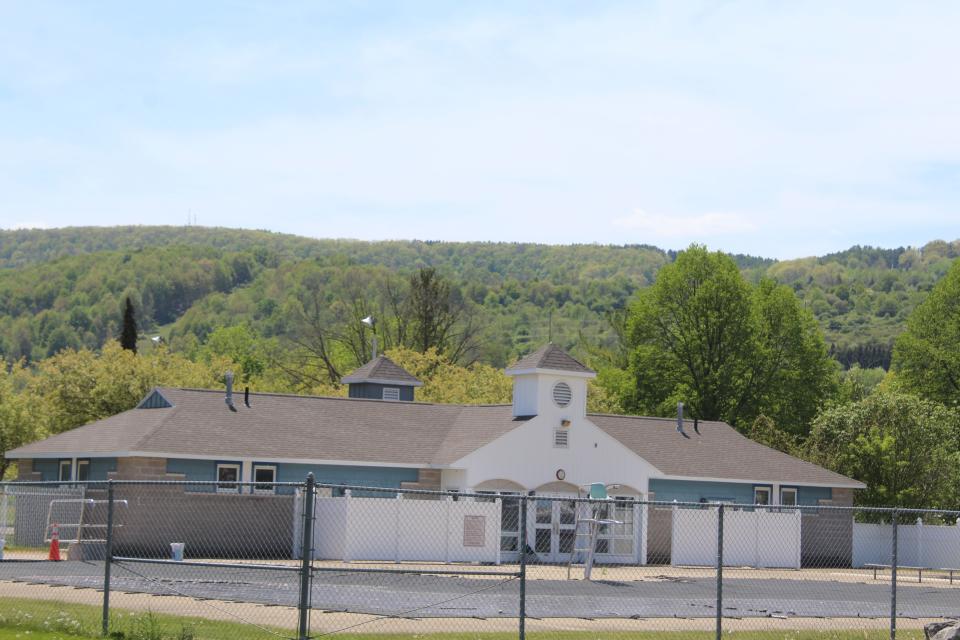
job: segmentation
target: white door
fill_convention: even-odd
[[[576,535],[576,502],[572,500],[554,499],[561,496],[550,496],[544,495],[536,497],[533,501],[533,549],[541,561],[553,563],[567,562],[575,547]]]

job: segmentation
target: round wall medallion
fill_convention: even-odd
[[[565,407],[569,405],[572,397],[572,391],[569,385],[565,382],[559,382],[554,385],[552,392],[554,401],[559,407]]]
[[[556,478],[561,481],[565,479],[565,471],[562,469],[558,469],[556,472]]]

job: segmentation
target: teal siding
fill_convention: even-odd
[[[655,494],[655,501],[680,502],[722,501],[743,504],[752,504],[754,500],[754,487],[759,486],[770,486],[757,483],[735,483],[709,482],[651,479],[649,483],[649,490]],[[817,505],[819,500],[829,500],[832,495],[832,489],[828,487],[802,487],[794,487],[799,490],[797,496],[799,505]],[[781,487],[793,487],[784,483]]]
[[[308,473],[312,472],[318,483],[394,488],[400,488],[402,482],[416,482],[418,478],[418,469],[404,468],[361,466],[323,465],[290,464],[277,464],[277,482],[301,482],[305,480]]]
[[[804,506],[814,506],[818,505],[820,500],[832,500],[832,489],[828,487],[806,487],[802,486],[797,488],[797,492],[798,504]],[[780,487],[795,488],[790,485],[785,484]]]
[[[157,391],[153,391],[147,398],[142,401],[138,407],[140,409],[169,408],[173,406],[162,394]]]
[[[117,458],[90,458],[89,477],[89,481],[99,481],[108,480],[108,472],[115,472],[117,467]]]
[[[41,473],[41,481],[55,481],[59,480],[59,460],[53,459],[33,459],[33,471]]]
[[[402,482],[416,482],[418,478],[418,469],[362,466],[289,464],[254,461],[254,464],[269,464],[277,467],[276,482],[304,482],[308,473],[313,472],[317,482],[342,485],[353,485],[392,488],[399,488]],[[188,481],[216,481],[216,463],[240,463],[236,460],[211,460],[167,459],[167,473],[183,474]],[[215,490],[212,486],[204,489],[210,491]]]
[[[651,479],[649,483],[649,490],[655,494],[654,499],[658,501],[681,502],[720,501],[747,504],[752,504],[754,500],[754,484],[687,481],[655,479]]]

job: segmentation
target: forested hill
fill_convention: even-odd
[[[143,331],[162,333],[176,347],[195,348],[217,327],[243,324],[265,339],[288,335],[292,316],[303,316],[310,306],[332,324],[360,311],[388,314],[393,292],[419,267],[432,266],[449,282],[479,328],[478,358],[497,367],[547,338],[570,347],[614,342],[615,337],[606,315],[623,307],[638,288],[648,285],[673,254],[651,246],[550,245],[502,243],[319,240],[262,231],[192,227],[115,227],[0,231],[0,353],[7,359],[41,359],[65,347],[98,347],[109,337],[118,335],[122,301],[129,296],[134,302]],[[934,241],[921,248],[877,249],[863,246],[827,256],[781,261],[745,256],[733,256],[749,280],[768,276],[793,287],[819,320],[837,358],[846,365],[887,366],[893,338],[901,331],[907,316],[960,253],[960,242]]]

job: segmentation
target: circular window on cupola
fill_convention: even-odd
[[[570,386],[565,382],[557,382],[553,388],[553,399],[557,406],[562,407],[566,407],[570,404],[572,397],[572,392]]]

